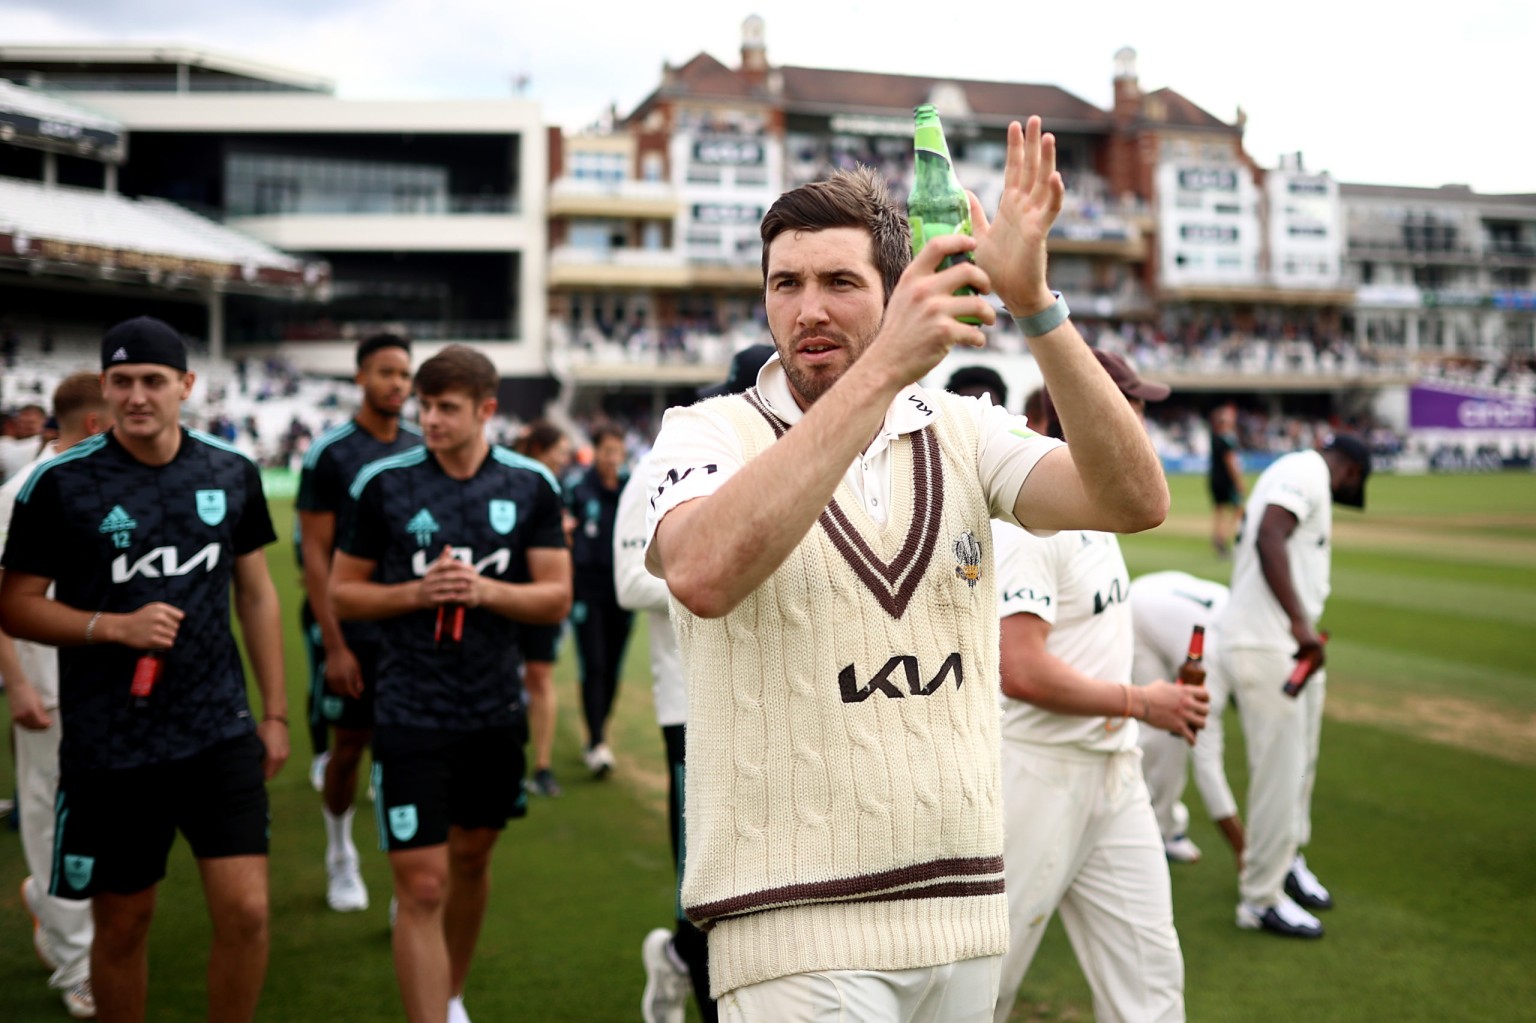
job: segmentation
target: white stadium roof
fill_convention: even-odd
[[[0,263],[41,263],[34,270],[76,272],[83,268],[99,274],[144,278],[152,282],[205,280],[230,290],[268,292],[276,289],[312,289],[322,284],[328,273],[323,263],[308,263],[172,203],[157,199],[131,199],[115,193],[0,177]]]
[[[17,85],[0,78],[0,144],[50,151],[113,163],[121,162],[124,156],[124,130],[120,122],[50,93]]]
[[[116,120],[49,93],[20,86],[0,78],[0,110],[22,114],[44,120],[117,133],[122,132],[122,125]]]

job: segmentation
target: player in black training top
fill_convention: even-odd
[[[170,846],[180,829],[197,859],[213,928],[208,977],[214,1019],[251,1020],[267,968],[268,807],[265,785],[287,758],[288,742],[279,607],[262,548],[275,539],[257,468],[247,457],[215,438],[180,427],[179,411],[194,382],[180,335],[162,321],[141,317],[116,325],[102,339],[103,389],[117,426],[75,446],[38,470],[19,495],[5,554],[0,614],[7,633],[60,648],[62,739],[52,895],[93,901],[92,981],[100,1014],[115,1019],[144,1019],[147,994],[147,935]],[[241,662],[230,628],[230,587],[265,710],[259,724],[251,719]]]
[[[311,670],[310,723],[323,737],[328,727],[335,729],[335,745],[318,761],[323,763],[322,796],[326,834],[327,904],[340,912],[367,910],[369,902],[352,836],[353,806],[356,794],[358,766],[371,738],[381,627],[375,622],[339,622],[329,600],[329,580],[339,514],[349,500],[347,490],[363,465],[421,445],[420,429],[399,419],[410,388],[410,342],[396,335],[380,334],[361,341],[356,352],[357,378],[363,397],[355,417],[323,434],[309,449],[302,467],[297,500],[298,551],[306,594],[302,617]]]
[[[605,728],[616,697],[625,647],[634,615],[618,603],[614,582],[613,539],[619,496],[628,477],[622,472],[627,452],[622,431],[611,425],[599,426],[593,433],[594,454],[592,467],[566,492],[567,505],[577,521],[572,540],[575,602],[572,613],[580,670],[580,682],[588,740],[584,753],[585,764],[597,778],[605,777],[614,766],[614,758],[605,740]]]
[[[1229,554],[1231,541],[1242,513],[1245,485],[1239,459],[1236,408],[1230,401],[1215,408],[1211,415],[1211,440],[1208,473],[1208,483],[1213,505],[1212,546],[1218,556],[1224,558]]]
[[[426,446],[370,464],[353,481],[332,574],[331,594],[342,619],[385,619],[375,709],[374,778],[381,842],[389,853],[399,910],[392,938],[396,973],[409,1020],[434,1023],[464,1016],[461,996],[488,895],[489,856],[507,820],[525,813],[523,746],[528,735],[521,707],[516,623],[550,624],[559,621],[571,607],[571,573],[555,479],[536,462],[486,442],[485,425],[496,410],[497,373],[485,355],[456,344],[423,363],[416,375],[416,391]]]

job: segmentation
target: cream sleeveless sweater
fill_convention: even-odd
[[[977,474],[979,436],[973,421],[948,394],[929,394],[941,413],[930,426],[892,441],[892,507],[885,527],[876,526],[842,484],[815,526],[770,578],[723,619],[702,619],[671,602],[687,677],[686,862],[681,899],[689,918],[708,930],[712,995],[780,976],[834,969],[898,970],[1003,953],[1008,939],[999,772],[998,628],[988,503]],[[711,402],[734,425],[750,460],[788,429],[752,391]]]

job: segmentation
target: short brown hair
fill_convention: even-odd
[[[530,423],[513,445],[514,451],[527,456],[537,458],[557,445],[564,436],[564,432],[547,419],[537,419]]]
[[[450,390],[459,390],[468,393],[477,402],[496,395],[499,379],[495,367],[484,354],[468,346],[455,344],[445,348],[421,365],[415,375],[415,389],[419,395],[434,397]]]
[[[52,398],[55,418],[61,422],[68,420],[72,421],[78,416],[91,411],[103,411],[108,407],[103,392],[101,374],[91,371],[81,371],[68,376],[57,385]]]
[[[860,165],[855,170],[837,170],[826,180],[809,183],[782,194],[770,208],[760,227],[762,246],[762,272],[766,289],[771,242],[784,231],[815,231],[843,227],[863,228],[871,235],[873,261],[882,278],[887,301],[911,258],[911,232],[906,216],[892,201],[883,178],[872,168]]]
[[[602,444],[604,440],[612,438],[627,446],[625,431],[613,423],[603,423],[593,428],[590,435],[594,449]]]

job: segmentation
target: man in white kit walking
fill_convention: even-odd
[[[1227,586],[1178,571],[1163,571],[1141,575],[1130,584],[1130,599],[1135,639],[1132,680],[1138,686],[1176,677],[1187,656],[1191,634],[1196,625],[1205,628],[1204,657],[1210,714],[1192,749],[1182,737],[1152,728],[1141,728],[1138,741],[1143,753],[1143,770],[1169,861],[1197,863],[1201,852],[1186,833],[1188,812],[1181,802],[1189,764],[1193,761],[1196,783],[1209,814],[1241,862],[1244,838],[1236,802],[1224,775],[1222,716],[1231,690],[1223,676],[1211,667],[1218,638],[1211,626],[1229,599]]]
[[[1132,1023],[1183,1021],[1183,960],[1175,928],[1167,862],[1141,770],[1135,717],[1152,729],[1176,731],[1189,744],[1206,721],[1206,690],[1161,680],[1142,687],[1130,686],[1133,644],[1128,571],[1113,533],[1069,529],[1044,537],[995,521],[1001,641],[1002,751],[1006,875],[1011,936],[994,1013],[994,1023],[1005,1023],[1050,919],[1058,909],[1091,991],[1096,1019]],[[1146,402],[1167,398],[1168,386],[1143,380],[1121,357],[1096,349],[1094,354],[1139,417]],[[1052,420],[1054,400],[1048,384],[1044,405]]]
[[[1332,908],[1331,893],[1316,880],[1299,851],[1310,839],[1310,800],[1316,773],[1325,690],[1324,649],[1317,629],[1330,588],[1332,503],[1363,509],[1365,484],[1371,470],[1371,453],[1357,437],[1339,434],[1323,448],[1282,456],[1260,475],[1247,502],[1234,553],[1231,597],[1216,624],[1218,643],[1215,666],[1232,684],[1246,741],[1249,770],[1247,846],[1240,876],[1236,925],[1291,937],[1316,938],[1323,936],[1322,923],[1308,910]],[[1296,662],[1309,660],[1316,668],[1298,697],[1281,691]]]

